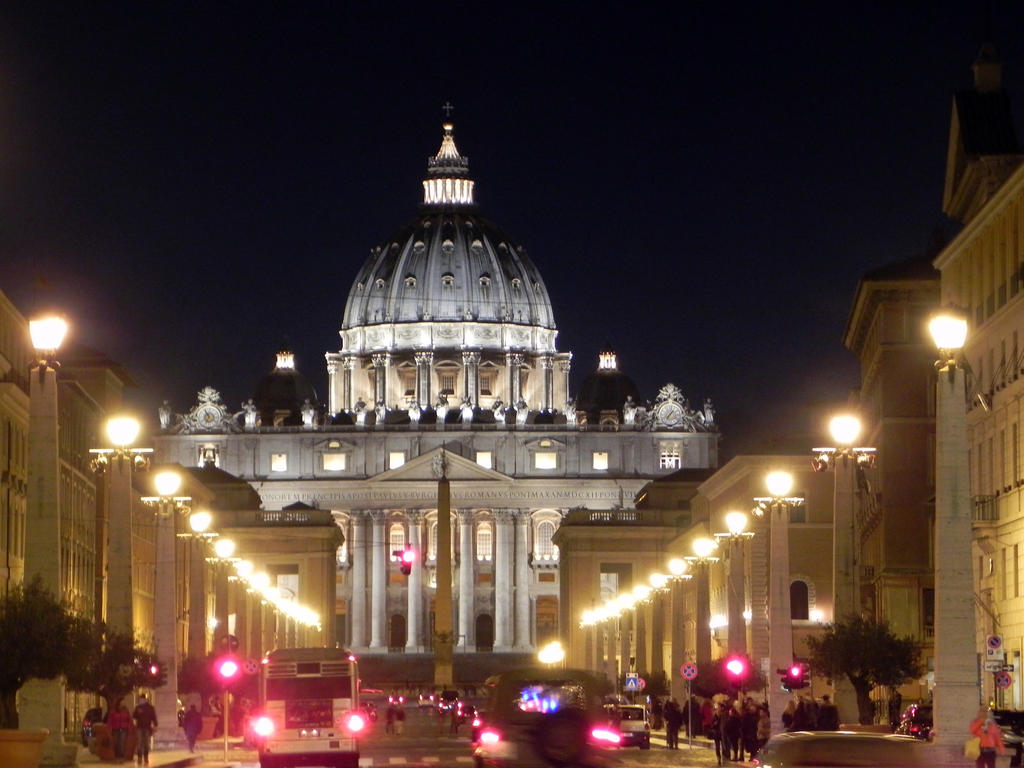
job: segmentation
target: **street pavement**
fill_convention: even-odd
[[[472,768],[473,762],[468,726],[462,726],[457,734],[452,734],[447,720],[441,722],[431,711],[409,708],[402,735],[386,734],[383,711],[360,743],[360,768],[443,768]],[[679,750],[666,749],[664,731],[654,731],[651,749],[623,748],[616,753],[618,768],[668,768],[672,766],[692,766],[696,768],[717,768],[717,760],[711,742],[696,737],[690,746],[685,737],[681,737]],[[256,750],[246,747],[239,739],[230,740],[226,762],[223,753],[223,742],[219,739],[199,743],[195,755],[183,750],[159,750],[151,752],[149,765],[153,768],[181,768],[192,765],[201,765],[205,768],[258,768],[258,756]],[[79,764],[83,766],[118,765],[112,761],[101,761],[82,747],[79,753]],[[124,761],[123,766],[133,765],[132,761]]]

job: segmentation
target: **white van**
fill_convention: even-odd
[[[651,726],[647,708],[643,705],[619,704],[608,708],[610,716],[620,733],[621,737],[620,746],[636,745],[641,749],[650,749],[650,734]]]

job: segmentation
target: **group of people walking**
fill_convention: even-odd
[[[129,735],[134,729],[136,738],[135,745],[135,756],[137,765],[148,765],[152,736],[157,724],[156,711],[145,695],[141,695],[138,704],[130,714],[122,698],[118,699],[108,714],[106,721],[112,737],[115,759],[123,761],[131,758],[126,752],[126,746],[129,740]]]

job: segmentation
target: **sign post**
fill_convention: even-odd
[[[686,662],[680,669],[680,674],[686,681],[686,701],[684,706],[686,706],[688,727],[688,749],[692,750],[692,707],[690,706],[691,698],[691,682],[697,676],[698,670],[696,663],[692,662]]]

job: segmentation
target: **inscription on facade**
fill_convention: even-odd
[[[315,502],[323,504],[351,504],[404,501],[413,502],[436,502],[438,492],[433,488],[403,490],[393,489],[362,489],[313,491],[304,489],[286,490],[263,490],[260,495],[265,504],[272,505],[300,501],[308,503]],[[561,489],[557,488],[540,490],[518,489],[463,489],[453,486],[451,495],[453,502],[473,503],[499,501],[513,507],[519,502],[549,502],[553,504],[595,502],[616,503],[620,497],[619,489]]]

